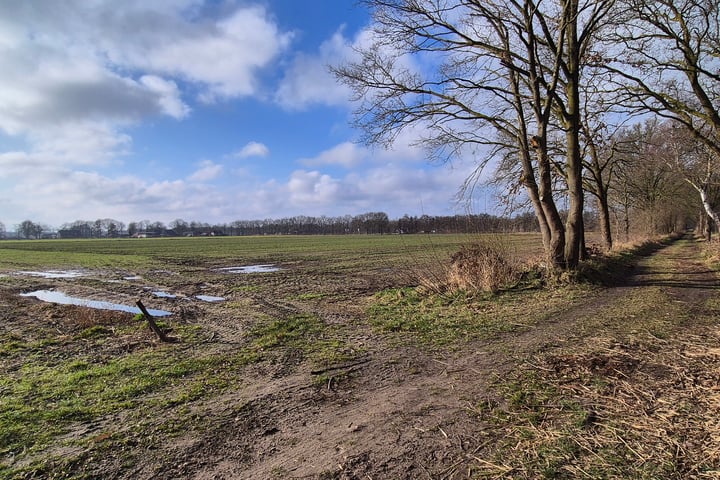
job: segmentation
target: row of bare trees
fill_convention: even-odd
[[[536,232],[538,226],[533,214],[523,213],[510,218],[487,214],[439,216],[426,215],[416,216],[407,215],[391,220],[385,212],[368,212],[359,215],[329,216],[316,217],[303,215],[273,219],[251,220],[237,220],[232,222],[212,224],[205,222],[176,219],[167,224],[157,221],[142,220],[128,223],[126,228],[124,223],[113,219],[100,219],[92,221],[78,220],[64,224],[56,233],[49,227],[27,220],[16,227],[21,238],[32,239],[60,237],[64,239],[85,238],[111,238],[139,236],[206,236],[229,235],[233,236],[256,235],[331,235],[354,234],[389,234]],[[5,232],[0,222],[0,234]]]
[[[720,54],[718,1],[702,0],[364,0],[373,13],[374,40],[357,49],[358,60],[332,68],[337,77],[353,89],[357,103],[355,121],[369,144],[391,144],[402,130],[411,128],[425,133],[419,140],[434,158],[447,161],[460,154],[475,154],[478,167],[463,188],[470,195],[483,170],[493,167],[509,198],[526,200],[538,219],[549,264],[561,269],[575,269],[585,253],[585,227],[583,219],[587,193],[597,200],[606,248],[612,244],[611,217],[614,207],[610,196],[632,185],[616,185],[634,152],[622,149],[622,136],[633,133],[622,126],[652,117],[662,118],[704,147],[709,175],[698,175],[686,152],[678,150],[677,164],[663,159],[661,168],[683,173],[683,180],[695,189],[712,219],[718,220],[708,194],[720,148]],[[561,204],[566,204],[567,216],[561,215]]]
[[[125,231],[125,223],[111,218],[106,218],[93,221],[77,220],[73,222],[63,224],[58,233],[60,237],[67,238],[116,238],[122,236]]]

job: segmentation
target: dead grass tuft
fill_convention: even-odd
[[[474,292],[483,292],[494,293],[517,282],[521,277],[521,268],[507,246],[499,237],[488,237],[479,242],[464,246],[450,258],[450,263],[444,275],[435,275],[421,276],[421,286],[437,293]]]
[[[720,241],[714,240],[710,242],[703,242],[703,247],[705,259],[706,262],[713,267],[717,268],[720,264]]]

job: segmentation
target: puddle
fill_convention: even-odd
[[[213,296],[207,295],[197,295],[194,297],[202,301],[209,302],[218,302],[225,301],[224,297]]]
[[[220,271],[227,273],[238,274],[261,273],[275,272],[280,270],[280,268],[272,264],[264,264],[262,265],[252,265],[246,266],[228,267],[217,269]]]
[[[138,307],[102,301],[89,300],[76,297],[72,297],[58,291],[46,290],[39,290],[19,295],[26,297],[34,297],[40,300],[47,302],[68,305],[75,305],[98,309],[107,310],[122,311],[136,314],[141,313]],[[147,309],[151,315],[159,317],[171,315],[171,312],[161,310]]]
[[[176,275],[176,273],[172,271],[168,270],[158,269],[160,270],[153,270],[149,272],[153,274],[164,275]]]
[[[223,297],[206,295],[197,295],[193,298],[203,301],[208,302],[220,302],[227,300]],[[180,297],[175,294],[170,293],[163,291],[151,291],[152,295],[158,298],[176,299]],[[185,300],[191,300],[191,298],[187,297],[181,297]],[[148,291],[151,287],[145,287]]]
[[[142,278],[142,277],[138,275],[133,275],[135,276],[129,276],[123,277],[123,280],[130,281],[134,281],[141,280]]]
[[[21,275],[26,275],[45,278],[48,279],[73,278],[81,277],[85,274],[81,272],[73,270],[50,270],[46,271],[20,271],[15,273]]]
[[[173,299],[177,298],[177,295],[162,291],[153,291],[152,293],[155,297],[162,298],[166,298]]]

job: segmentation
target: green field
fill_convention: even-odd
[[[450,235],[425,234],[415,235],[276,236],[161,238],[137,239],[43,240],[35,241],[0,241],[0,269],[37,267],[42,268],[95,268],[100,267],[131,268],[188,262],[215,264],[236,261],[251,264],[271,263],[324,262],[329,267],[350,265],[359,267],[400,266],[414,261],[423,262],[429,257],[443,257],[457,250],[458,246],[480,240],[482,235]],[[491,235],[506,243],[510,251],[523,255],[539,252],[539,236],[531,234],[499,236]]]

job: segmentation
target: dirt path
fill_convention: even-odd
[[[501,403],[496,387],[498,380],[537,363],[543,371],[622,368],[632,366],[632,370],[624,373],[626,379],[637,371],[645,375],[662,362],[641,357],[659,345],[675,352],[687,351],[689,345],[672,345],[659,337],[682,331],[707,338],[719,336],[715,324],[718,308],[707,305],[719,289],[716,275],[700,262],[698,245],[687,237],[642,259],[625,285],[606,289],[563,313],[517,335],[509,335],[489,343],[470,344],[460,350],[443,356],[408,347],[373,350],[367,358],[351,369],[352,380],[341,382],[338,387],[317,389],[308,384],[307,372],[270,381],[260,378],[247,382],[255,386],[205,407],[213,425],[205,437],[181,438],[167,453],[178,462],[152,474],[164,478],[348,478],[466,478],[483,472],[501,475],[515,467],[491,462],[497,436],[504,429],[488,425],[487,419],[478,418],[477,405]],[[217,413],[217,404],[244,405],[240,412]],[[139,470],[137,476],[149,476],[150,470]],[[651,378],[657,385],[667,378]]]

